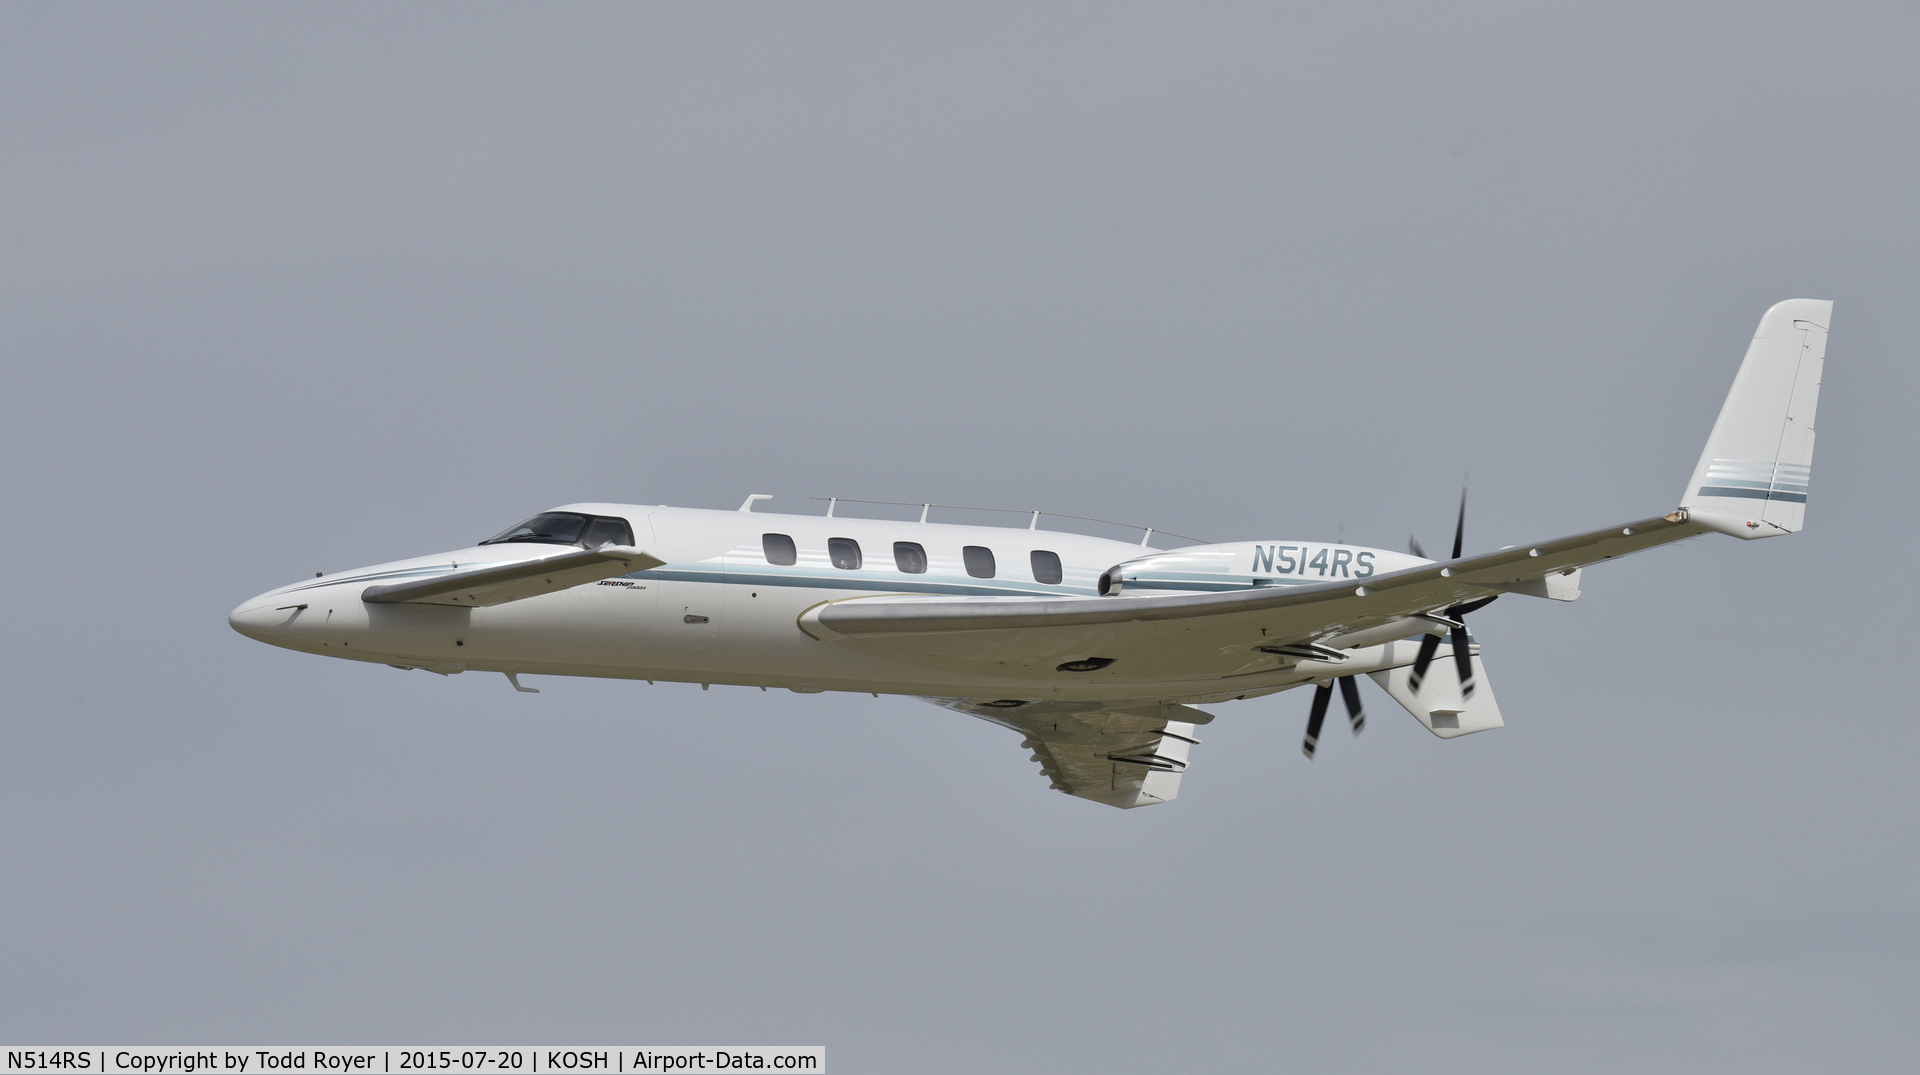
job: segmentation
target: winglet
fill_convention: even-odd
[[[1803,524],[1814,441],[1814,419],[1833,304],[1830,300],[1792,299],[1775,304],[1763,316],[1681,502],[1690,523],[1745,539],[1799,532]]]

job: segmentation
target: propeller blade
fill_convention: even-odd
[[[1461,696],[1463,700],[1472,698],[1475,690],[1468,636],[1466,629],[1464,625],[1453,627],[1450,632],[1455,661],[1461,687]]]
[[[1422,639],[1415,663],[1409,678],[1408,688],[1412,693],[1417,694],[1440,643],[1440,636],[1428,633]]]
[[[1354,676],[1342,676],[1338,680],[1344,703],[1348,713],[1353,735],[1358,736],[1365,726],[1365,716],[1356,681]]]
[[[1410,533],[1408,544],[1409,550],[1412,555],[1425,559],[1429,559],[1415,536]]]
[[[1452,627],[1450,631],[1463,699],[1471,698],[1474,690],[1468,639],[1465,628],[1461,625]],[[1429,634],[1423,637],[1408,683],[1410,691],[1417,694],[1440,643],[1440,636]],[[1458,560],[1463,552],[1467,490],[1463,486],[1450,559]],[[1444,615],[1457,621],[1467,613],[1482,607],[1496,598],[1487,598],[1448,608]],[[1418,544],[1410,536],[1410,548],[1418,555]]]
[[[1314,756],[1318,739],[1332,694],[1332,684],[1323,682],[1315,691],[1305,738],[1302,747],[1304,755],[1311,761]]]
[[[1463,487],[1452,552],[1452,559],[1459,559],[1463,552],[1464,522],[1466,503],[1466,489]]]

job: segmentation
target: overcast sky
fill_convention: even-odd
[[[1913,686],[1914,300],[1920,280],[1920,4],[1328,5],[8,5],[0,9],[0,430],[9,520],[0,763],[0,1039],[17,1044],[824,1044],[836,1071],[1784,1072],[1899,1069],[1915,1063],[1920,954]],[[1307,692],[1218,706],[1175,804],[1124,813],[1051,792],[1010,732],[908,699],[535,677],[537,697],[482,673],[443,678],[274,650],[231,632],[224,617],[243,598],[304,576],[462,546],[555,503],[597,500],[819,512],[814,495],[995,505],[1122,519],[1210,538],[1443,544],[1470,471],[1469,552],[1670,511],[1763,309],[1799,296],[1836,300],[1807,531],[1775,542],[1707,538],[1587,571],[1577,605],[1509,598],[1475,617],[1508,728],[1443,743],[1371,687],[1368,732],[1300,757]]]

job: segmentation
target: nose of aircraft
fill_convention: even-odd
[[[272,644],[278,642],[285,628],[306,609],[305,605],[295,603],[290,607],[276,607],[276,601],[263,595],[242,604],[229,614],[229,623],[233,629],[250,638]]]

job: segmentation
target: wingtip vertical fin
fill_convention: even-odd
[[[1814,421],[1833,306],[1831,300],[1789,299],[1769,307],[1760,322],[1681,501],[1692,522],[1717,531],[1748,539],[1798,532],[1803,526],[1814,442]]]

